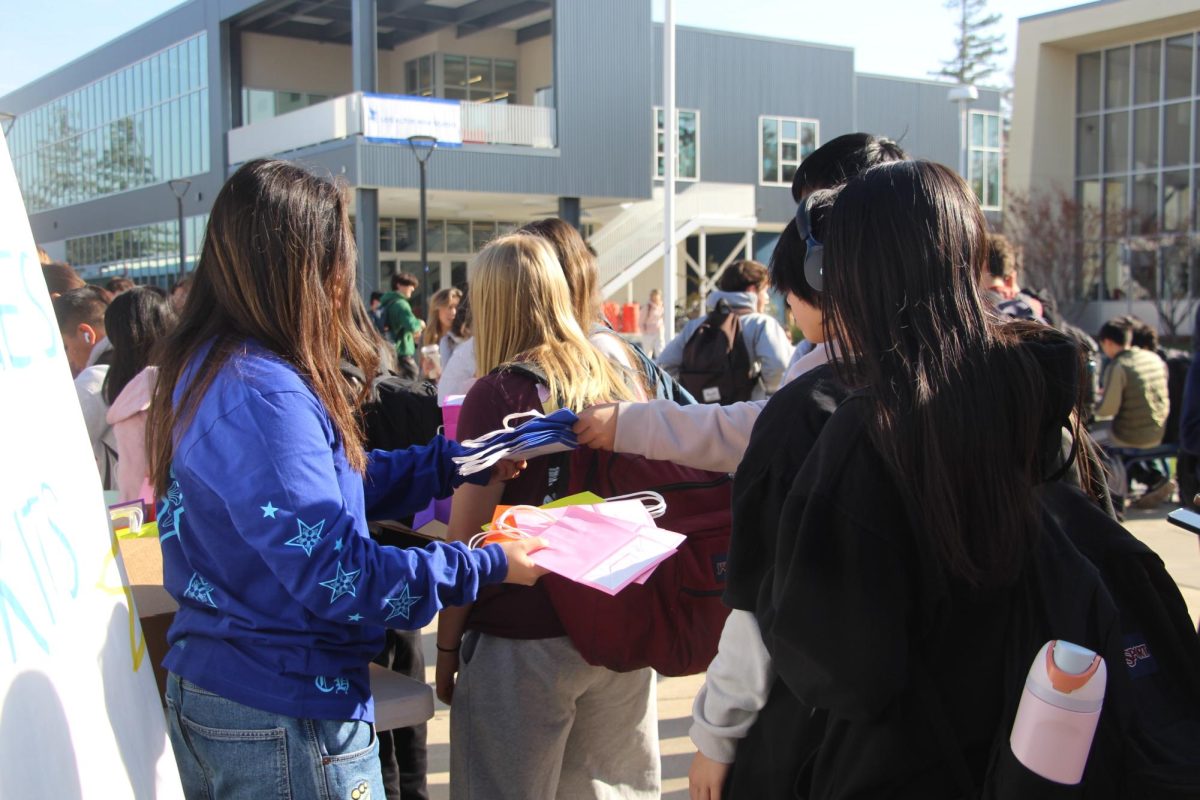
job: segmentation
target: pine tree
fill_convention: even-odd
[[[1003,44],[1003,34],[992,34],[984,32],[998,23],[1002,17],[999,13],[986,13],[986,0],[946,0],[945,7],[955,12],[957,19],[958,34],[955,40],[956,54],[952,59],[944,61],[941,69],[930,74],[940,77],[949,78],[962,85],[973,85],[1000,71],[994,60],[1008,51]]]

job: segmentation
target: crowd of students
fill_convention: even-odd
[[[742,312],[741,330],[761,377],[754,396],[742,402],[681,404],[661,396],[654,364],[602,322],[595,259],[574,227],[553,218],[491,241],[472,262],[469,289],[436,292],[424,324],[409,303],[420,282],[403,273],[368,311],[355,295],[356,259],[345,199],[333,184],[287,162],[259,160],[241,166],[216,197],[197,266],[180,309],[154,287],[126,287],[113,299],[94,286],[63,286],[54,303],[101,475],[122,499],[156,499],[166,587],[181,605],[169,634],[168,727],[187,797],[384,797],[367,670],[390,628],[419,630],[438,614],[436,692],[451,708],[450,792],[453,798],[651,798],[660,785],[654,672],[618,672],[586,663],[567,636],[530,557],[538,538],[467,547],[498,505],[542,504],[557,470],[545,456],[461,478],[452,460],[462,447],[442,437],[404,451],[367,450],[357,414],[368,387],[345,383],[342,364],[370,377],[394,356],[405,373],[439,378],[439,394],[465,394],[457,435],[465,440],[499,428],[510,413],[566,407],[578,412],[580,444],[736,475],[725,603],[732,609],[694,708],[691,797],[956,797],[962,786],[924,730],[928,682],[940,693],[972,778],[982,782],[1001,712],[1000,658],[1006,614],[1039,554],[1037,487],[1065,472],[1063,437],[1084,442],[1086,363],[1077,339],[1003,306],[1012,287],[988,268],[988,227],[970,188],[948,167],[911,159],[890,140],[854,133],[828,142],[800,163],[791,189],[798,210],[781,235],[768,269],[749,261],[730,267],[710,301]],[[368,536],[368,520],[401,518],[452,494],[448,539],[417,550],[379,546]],[[656,329],[644,343],[668,372],[677,371],[697,319],[668,344]],[[783,295],[806,344],[794,352],[783,328],[763,311],[768,283]],[[1141,361],[1114,351],[1110,388],[1144,382]],[[1100,506],[1106,502],[1088,475],[1089,447],[1071,448],[1075,482]],[[1113,442],[1144,446],[1117,424]]]

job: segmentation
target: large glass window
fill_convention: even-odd
[[[179,229],[176,220],[75,238],[66,240],[66,258],[86,279],[98,281],[117,276],[129,277],[139,284],[151,284],[165,287],[179,276]],[[195,268],[208,219],[207,214],[185,218],[185,269],[189,272]]]
[[[700,143],[699,139],[700,111],[692,109],[676,109],[677,128],[676,133],[676,180],[698,180],[700,173]],[[656,179],[662,179],[664,175],[666,137],[664,131],[664,110],[657,106],[654,110],[655,116],[655,129],[654,134],[655,150],[654,175]]]
[[[437,92],[432,80],[428,83],[424,82],[424,61],[435,56],[427,56],[408,63],[407,77],[409,81],[408,90],[410,94],[436,95],[450,99],[469,102],[489,102],[508,103],[516,93],[516,61],[462,55],[436,54],[442,65],[442,90]],[[414,86],[418,87],[417,91],[412,91]]]
[[[818,147],[819,121],[810,119],[783,117],[759,117],[760,183],[790,186],[800,162]]]
[[[1161,78],[1161,42],[1156,41],[1139,44],[1135,48],[1134,103],[1139,105],[1158,102],[1160,98]]]
[[[242,92],[242,121],[244,126],[290,112],[311,106],[329,99],[328,94],[293,91],[277,91],[243,87]]]
[[[14,166],[28,211],[38,212],[208,171],[210,155],[206,61],[207,35],[203,32],[17,117],[9,140]]]
[[[1077,112],[1092,112],[1100,109],[1101,67],[1102,60],[1100,53],[1090,53],[1079,58],[1078,67]]]
[[[1099,220],[1092,228],[1082,232],[1084,251],[1099,253],[1103,266],[1098,291],[1090,297],[1168,300],[1197,289],[1193,280],[1183,280],[1200,258],[1197,211],[1200,147],[1200,64],[1196,32],[1079,55],[1077,61],[1076,176],[1082,216]],[[1098,182],[1103,191],[1083,192],[1083,187]],[[1099,110],[1096,106],[1097,94],[1102,97]]]
[[[1128,106],[1130,102],[1130,47],[1111,49],[1105,53],[1105,108],[1116,108]]]
[[[1002,187],[1001,118],[999,113],[974,111],[970,115],[968,162],[968,181],[980,202],[981,206],[986,209],[1000,209],[1002,201]]]
[[[1165,99],[1169,100],[1191,96],[1192,92],[1193,37],[1191,34],[1166,40],[1165,55]]]
[[[427,55],[406,62],[406,86],[405,90],[407,94],[417,96],[432,96],[434,91],[433,55]]]

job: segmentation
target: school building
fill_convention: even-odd
[[[662,112],[662,26],[652,21],[649,0],[191,0],[5,97],[0,110],[17,115],[8,139],[36,239],[54,257],[70,261],[91,281],[125,273],[141,282],[168,283],[180,270],[176,194],[182,191],[186,259],[192,266],[211,203],[225,178],[241,163],[261,155],[288,158],[338,178],[351,190],[364,292],[385,284],[396,271],[420,272],[420,236],[427,237],[431,288],[464,282],[471,257],[490,237],[530,220],[557,214],[579,225],[597,251],[605,297],[642,299],[662,282],[662,155],[669,131],[677,145],[677,297],[703,295],[722,266],[743,253],[767,259],[776,236],[795,212],[789,188],[797,163],[820,144],[843,133],[863,130],[896,138],[911,154],[956,166],[966,146],[968,178],[992,217],[998,215],[1003,191],[999,91],[981,90],[964,127],[945,83],[856,73],[852,48],[679,27],[676,39],[677,119],[665,125]],[[418,155],[428,155],[428,226],[418,231]],[[406,140],[417,133],[438,138],[432,154]],[[784,36],[804,35],[801,20]]]
[[[1022,19],[1019,24],[1012,121],[1007,167],[1007,184],[1014,193],[1053,195],[1075,202],[1074,229],[1060,232],[1077,243],[1059,301],[1070,305],[1078,322],[1091,332],[1112,316],[1129,313],[1157,323],[1163,332],[1189,336],[1200,285],[1200,104],[1200,8],[1194,0],[1104,0]]]

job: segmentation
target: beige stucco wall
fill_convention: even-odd
[[[242,33],[242,81],[248,87],[281,91],[301,91],[327,94],[334,96],[352,92],[352,71],[351,48],[347,46],[252,33]]]
[[[1078,10],[1024,19],[1019,23],[1014,80],[1013,109],[1006,174],[1007,188],[1015,193],[1058,186],[1070,191],[1074,177],[1076,56],[1081,53],[1200,29],[1200,4],[1195,0],[1120,0],[1086,6]]]
[[[518,91],[517,103],[523,105],[533,105],[535,91],[542,87],[553,85],[553,36],[544,36],[519,45],[517,73]]]
[[[350,46],[251,33],[242,33],[242,77],[244,86],[281,91],[301,91],[335,95],[352,92],[352,54]],[[516,31],[498,28],[459,38],[452,27],[419,38],[391,50],[381,50],[378,54],[379,91],[387,93],[402,93],[405,87],[405,64],[410,60],[433,52],[516,60],[518,64],[518,95],[514,102],[532,106],[534,90],[553,83],[552,37],[545,36],[520,45],[516,45]]]

